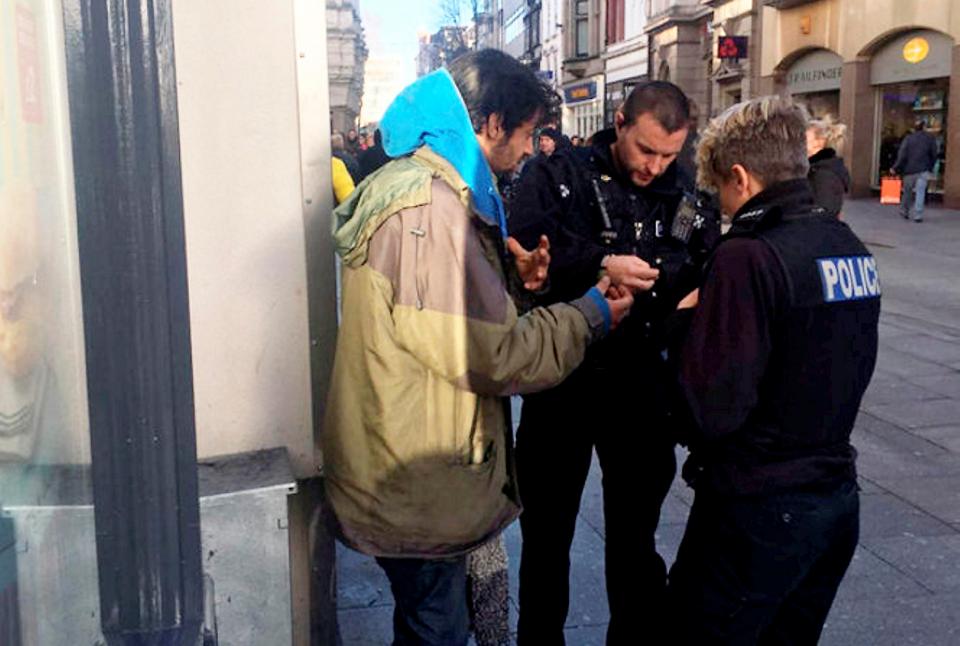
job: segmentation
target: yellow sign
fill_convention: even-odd
[[[927,58],[930,49],[928,41],[922,37],[916,37],[908,41],[903,48],[903,58],[908,62],[912,64],[916,64],[921,62]]]

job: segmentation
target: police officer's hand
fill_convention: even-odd
[[[632,292],[626,287],[612,285],[609,276],[603,276],[595,287],[604,295],[611,312],[611,329],[614,329],[629,313],[634,301]]]
[[[613,285],[625,287],[634,292],[639,291],[646,291],[651,289],[659,275],[659,270],[651,267],[647,262],[633,255],[613,255],[606,258],[605,269],[611,280]]]
[[[546,281],[550,259],[549,250],[550,246],[547,236],[541,235],[538,247],[532,251],[527,251],[514,237],[508,237],[506,245],[508,250],[514,257],[517,270],[527,290],[534,291],[541,289]]]

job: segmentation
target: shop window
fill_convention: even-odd
[[[878,165],[874,177],[875,183],[879,185],[880,177],[889,171],[895,163],[900,144],[905,136],[913,130],[917,122],[923,122],[926,130],[936,139],[939,149],[939,156],[929,188],[930,192],[942,192],[946,158],[946,131],[948,107],[949,79],[944,78],[917,82],[886,85],[878,87],[880,95]]]
[[[812,118],[821,119],[829,116],[836,122],[839,118],[839,91],[833,90],[822,92],[793,95],[793,99],[805,107]]]

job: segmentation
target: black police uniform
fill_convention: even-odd
[[[522,644],[562,644],[569,594],[569,554],[581,498],[595,447],[602,468],[607,590],[611,613],[607,643],[635,643],[636,635],[661,619],[666,567],[655,549],[654,535],[661,508],[675,473],[674,440],[669,426],[668,392],[674,382],[665,365],[663,323],[682,297],[697,286],[706,249],[719,234],[719,222],[697,216],[687,221],[689,236],[677,234],[675,215],[684,193],[675,165],[644,189],[619,174],[611,157],[614,130],[596,134],[592,148],[562,150],[529,168],[515,191],[508,222],[510,233],[529,248],[545,233],[551,241],[550,285],[545,302],[563,302],[598,282],[603,257],[610,254],[635,254],[662,270],[653,290],[638,294],[631,314],[607,338],[591,347],[582,367],[555,389],[524,397],[516,451],[519,489],[524,508],[521,520],[523,547],[520,568],[520,611],[518,641]]]
[[[849,436],[876,362],[881,289],[874,258],[847,226],[816,206],[805,178],[776,184],[744,205],[708,263],[700,297],[682,352],[681,381],[695,426],[688,438],[691,454],[683,474],[695,489],[695,499],[676,562],[670,572],[669,594],[680,644],[815,644],[837,589],[851,559],[858,539],[858,501],[855,478],[855,452]]]

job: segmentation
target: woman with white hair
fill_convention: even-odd
[[[810,120],[806,134],[807,150],[810,166],[808,177],[816,204],[824,208],[830,216],[840,218],[845,194],[850,187],[850,175],[842,159],[836,151],[842,147],[847,126],[835,122],[828,114],[825,118]]]

